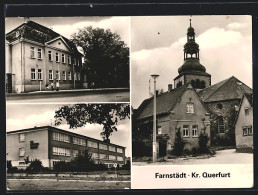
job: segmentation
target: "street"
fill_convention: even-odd
[[[167,161],[161,162],[152,163],[142,162],[133,162],[134,167],[135,166],[147,165],[163,165],[161,164],[168,165],[172,164],[175,165],[189,165],[208,164],[249,164],[253,163],[253,154],[247,153],[237,153],[236,154],[235,149],[228,149],[226,150],[222,150],[218,151],[217,150],[215,155],[210,157],[208,156],[202,156],[183,158],[167,159]]]
[[[84,103],[93,102],[130,102],[130,92],[128,91],[99,91],[95,90],[97,91],[77,91],[63,92],[61,91],[57,93],[40,93],[34,94],[36,93],[17,95],[13,95],[7,96],[7,103],[43,103],[70,102],[74,102],[78,103],[80,102]]]

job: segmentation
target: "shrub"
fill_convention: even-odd
[[[9,159],[7,162],[7,173],[13,173],[18,171],[18,168],[17,167],[13,167],[11,162]]]
[[[28,167],[26,169],[27,172],[41,172],[43,168],[42,162],[38,159],[33,159],[35,160],[30,161],[30,163]]]
[[[201,132],[198,139],[199,147],[199,151],[201,154],[208,153],[209,153],[209,149],[207,145],[209,140],[209,138],[207,134],[203,132]]]
[[[192,150],[192,155],[195,156],[198,154],[198,151],[196,147],[193,147]]]
[[[182,138],[181,135],[180,128],[178,128],[176,132],[176,135],[174,141],[173,150],[173,154],[177,156],[180,156],[182,154],[184,147],[186,143]]]
[[[58,161],[60,162],[56,162],[53,167],[55,171],[59,171],[57,172],[61,171],[59,172],[66,171],[70,171],[69,168],[69,163],[68,163],[64,161]]]

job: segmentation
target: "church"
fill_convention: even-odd
[[[236,143],[235,130],[235,122],[243,94],[252,94],[252,89],[242,82],[233,76],[211,86],[212,75],[206,72],[205,66],[200,63],[199,45],[195,42],[195,31],[191,24],[190,19],[190,26],[187,30],[187,41],[184,45],[183,65],[178,68],[178,74],[174,79],[174,90],[171,84],[168,85],[168,91],[163,93],[157,94],[156,106],[157,112],[157,133],[158,137],[166,137],[165,144],[157,143],[157,155],[169,154],[173,147],[173,143],[175,138],[176,130],[180,130],[182,137],[187,144],[184,149],[191,150],[198,148],[198,137],[202,131],[207,133],[209,137],[208,146],[224,146],[235,147]],[[142,150],[148,151],[147,146],[152,147],[150,140],[152,136],[153,112],[153,96],[142,102],[138,109],[134,110],[133,123],[133,154],[139,150],[139,144]],[[140,144],[138,135],[142,135],[144,138]],[[134,143],[138,144],[137,147]]]

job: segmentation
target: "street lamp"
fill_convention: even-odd
[[[154,98],[153,113],[153,162],[156,162],[156,78],[160,76],[156,74],[154,74],[150,76],[154,79]]]

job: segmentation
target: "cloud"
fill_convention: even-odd
[[[235,23],[231,23],[227,25],[227,28],[234,30],[237,30],[245,28],[250,24],[246,23],[234,22]]]
[[[252,41],[250,33],[244,36],[241,32],[225,29],[227,28],[213,27],[206,30],[198,36],[196,37],[196,41],[199,45],[200,49],[200,63],[204,65],[208,73],[212,75],[211,79],[213,84],[233,76],[233,75],[252,88]],[[131,53],[132,81],[132,107],[137,108],[143,100],[149,97],[149,83],[150,75],[154,73],[160,75],[157,81],[157,89],[162,89],[167,92],[167,85],[170,83],[174,84],[173,80],[178,74],[178,68],[184,63],[183,54],[183,46],[186,42],[186,37],[182,37],[167,47],[162,47],[151,49],[144,49]],[[150,92],[153,92],[153,81],[151,80]]]
[[[80,29],[81,29],[87,26],[93,26],[94,28],[98,27],[100,28],[109,29],[113,32],[115,32],[121,36],[121,40],[123,40],[128,46],[129,42],[129,17],[113,17],[98,21],[87,21],[87,19],[85,19],[85,21],[78,22],[71,25],[72,24],[66,25],[54,25],[52,26],[53,30],[64,36],[68,38],[70,38],[72,34],[77,32],[79,28]]]

